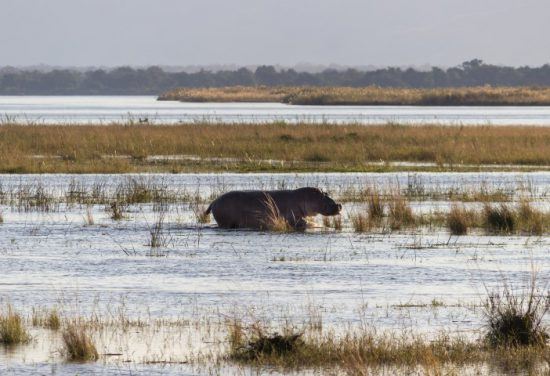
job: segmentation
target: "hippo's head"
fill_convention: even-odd
[[[307,187],[299,189],[305,197],[305,201],[307,206],[307,211],[309,215],[313,215],[320,214],[326,216],[331,216],[338,215],[342,209],[341,205],[337,203],[325,193],[320,190],[316,188]]]

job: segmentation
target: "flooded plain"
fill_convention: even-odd
[[[0,96],[0,118],[6,122],[16,122],[26,124],[92,124],[133,123],[169,124],[204,122],[240,123],[305,122],[311,123],[362,124],[380,124],[391,123],[414,124],[474,125],[536,125],[545,126],[550,124],[550,107],[524,106],[505,106],[501,107],[487,106],[305,106],[274,103],[185,103],[173,101],[157,101],[155,96]]]
[[[444,198],[453,192],[465,195],[475,192],[505,195],[512,205],[527,197],[541,210],[550,211],[550,173],[394,173],[390,174],[212,174],[76,175],[0,175],[0,205],[3,221],[0,225],[0,299],[15,306],[30,322],[38,310],[56,308],[66,317],[84,317],[95,325],[94,335],[101,357],[98,363],[84,364],[65,363],[62,356],[60,335],[39,327],[31,327],[32,342],[13,349],[0,349],[0,371],[1,375],[46,374],[245,374],[257,371],[231,366],[221,360],[227,341],[226,322],[237,317],[247,322],[264,321],[276,328],[291,323],[299,328],[312,327],[337,333],[367,327],[379,332],[406,331],[429,336],[442,332],[478,339],[485,324],[482,306],[488,292],[504,283],[523,287],[536,268],[541,282],[550,279],[549,236],[496,235],[473,229],[467,236],[451,236],[444,226],[359,233],[354,231],[349,217],[366,207],[351,194],[369,188],[406,195],[415,213],[448,212],[453,200]],[[318,186],[343,202],[342,229],[326,228],[318,217],[304,234],[218,229],[214,222],[199,224],[196,215],[216,194],[235,189],[289,189],[302,186]],[[136,183],[162,191],[162,199],[146,199],[124,205],[122,220],[113,220],[110,203],[124,188]],[[159,246],[151,247],[152,233],[161,234]],[[464,205],[478,208],[482,203],[470,199]]]

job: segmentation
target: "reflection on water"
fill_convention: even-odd
[[[0,117],[6,120],[28,123],[53,124],[58,123],[91,124],[103,124],[115,122],[156,123],[190,123],[202,121],[240,123],[262,123],[279,121],[294,122],[314,122],[380,124],[391,122],[414,124],[425,123],[438,123],[450,125],[492,124],[497,125],[517,124],[526,125],[550,125],[550,107],[468,107],[368,106],[293,106],[275,103],[188,103],[159,101],[153,96],[0,96]]]

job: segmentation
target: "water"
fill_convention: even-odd
[[[508,125],[512,124],[531,125],[550,125],[550,107],[444,107],[392,106],[293,106],[275,103],[189,103],[157,101],[155,96],[0,96],[0,116],[5,119],[25,123],[56,124],[60,123],[81,124],[99,124],[137,122],[146,120],[150,123],[189,123],[201,121],[239,123],[259,123],[279,121],[294,122],[316,122],[378,124],[393,122],[412,124],[434,123],[452,125]]]
[[[8,300],[29,316],[33,307],[61,306],[66,313],[117,315],[118,307],[123,306],[129,318],[154,318],[222,321],[238,312],[264,321],[307,323],[313,310],[320,315],[324,327],[339,330],[365,324],[384,330],[412,329],[421,333],[435,333],[443,329],[476,337],[484,326],[480,307],[486,287],[491,288],[505,280],[514,285],[523,284],[530,276],[531,260],[538,267],[542,281],[550,278],[549,237],[489,236],[479,233],[451,239],[445,229],[405,231],[388,234],[358,234],[353,232],[347,217],[363,205],[349,202],[344,205],[344,230],[337,232],[315,228],[305,233],[278,234],[265,232],[220,230],[212,223],[203,227],[198,225],[188,204],[180,203],[168,206],[164,224],[167,243],[158,250],[160,257],[152,256],[148,244],[151,228],[159,215],[152,204],[131,205],[122,221],[113,221],[103,205],[86,206],[61,204],[48,212],[26,212],[5,204],[0,206],[4,219],[0,231],[0,301]],[[12,192],[26,185],[42,185],[44,192],[59,198],[76,182],[84,188],[99,184],[111,193],[124,179],[135,178],[163,185],[170,191],[197,192],[204,197],[221,190],[244,188],[291,188],[304,185],[316,185],[330,189],[336,194],[349,188],[370,185],[429,190],[488,188],[521,192],[526,189],[548,210],[550,173],[491,173],[397,174],[181,174],[117,175],[0,175],[2,192]],[[179,361],[194,346],[187,346],[188,328],[174,329],[176,333],[147,333],[147,328],[117,334],[105,333],[97,337],[101,353],[123,352],[124,358],[106,358],[94,365],[64,365],[58,353],[60,339],[44,340],[47,336],[35,329],[36,341],[14,353],[0,351],[0,374],[25,374],[34,367],[45,374],[197,374],[192,368],[176,366],[159,369],[146,363],[161,357]],[[213,329],[205,330],[193,340],[209,349],[217,340]],[[440,207],[442,203],[427,200],[413,203],[414,210],[427,211]],[[85,224],[86,210],[90,210],[95,224]],[[444,304],[433,308],[433,300]],[[142,344],[151,340],[147,348]]]

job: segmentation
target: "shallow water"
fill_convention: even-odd
[[[317,218],[317,226],[304,233],[278,233],[220,230],[213,224],[198,226],[188,203],[168,205],[163,231],[166,246],[152,250],[148,244],[151,230],[159,215],[152,204],[130,205],[123,221],[113,222],[102,204],[91,206],[94,225],[86,225],[87,206],[58,204],[52,212],[23,211],[6,204],[0,206],[4,219],[0,231],[0,299],[11,303],[28,316],[33,307],[61,307],[65,315],[117,312],[121,307],[129,318],[155,318],[221,321],[236,316],[276,323],[287,321],[306,326],[313,318],[322,320],[323,327],[338,331],[366,325],[381,330],[412,330],[430,335],[442,330],[477,337],[484,325],[480,306],[487,291],[506,281],[515,286],[523,286],[531,274],[531,262],[536,266],[542,281],[550,279],[550,237],[489,236],[479,233],[452,239],[445,229],[394,232],[390,234],[355,234],[346,217],[362,206],[352,202],[344,205],[344,229],[340,232],[323,230]],[[306,185],[316,185],[338,192],[352,187],[377,186],[437,190],[459,187],[501,189],[513,192],[527,189],[547,211],[550,173],[494,173],[398,174],[245,174],[63,175],[0,175],[2,191],[9,192],[25,185],[42,185],[46,193],[62,195],[74,181],[88,187],[98,183],[113,191],[116,185],[131,177],[161,184],[171,191],[183,189],[208,197],[217,192],[240,188],[290,188]],[[0,352],[0,369],[10,374],[24,374],[34,364],[44,374],[110,374],[114,370],[121,374],[176,374],[196,372],[184,366],[163,368],[142,365],[138,350],[128,366],[116,359],[103,361],[104,365],[63,366],[55,352],[60,346],[34,343],[35,351]],[[448,203],[428,201],[413,202],[414,210],[426,211],[448,207]],[[116,352],[119,344],[107,341],[103,351]]]
[[[155,96],[0,96],[0,116],[6,120],[28,123],[51,124],[103,124],[115,122],[121,123],[146,121],[150,123],[163,123],[167,124],[200,122],[259,123],[280,121],[293,122],[313,122],[377,124],[392,122],[409,124],[432,123],[452,125],[484,125],[488,124],[501,125],[519,124],[524,125],[550,125],[550,107],[487,107],[465,106],[460,107],[400,106],[296,106],[274,103],[184,103],[173,101],[157,101]]]

